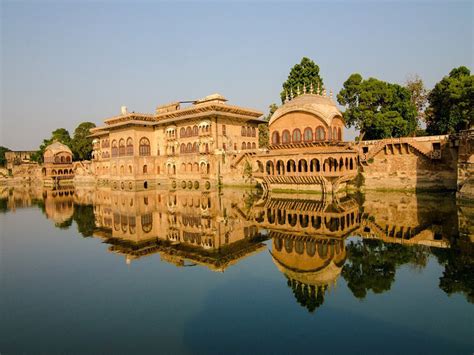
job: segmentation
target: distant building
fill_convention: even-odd
[[[36,164],[31,160],[31,156],[37,151],[8,151],[10,152],[5,152],[6,166],[7,169],[11,172],[14,166],[16,166],[24,164]]]

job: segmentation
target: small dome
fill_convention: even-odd
[[[64,152],[68,153],[72,155],[72,152],[70,148],[64,144],[58,141],[56,141],[46,147],[45,152],[49,151],[50,152],[54,155],[59,153]]]
[[[269,121],[270,126],[280,118],[292,112],[305,112],[316,116],[325,122],[327,126],[331,126],[333,118],[337,117],[342,120],[342,115],[335,103],[331,98],[324,96],[313,94],[303,94],[285,103],[276,110]]]

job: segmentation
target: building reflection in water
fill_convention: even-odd
[[[74,220],[81,236],[101,238],[111,252],[122,255],[127,263],[151,255],[159,255],[162,260],[180,267],[202,265],[214,271],[222,271],[246,257],[267,249],[265,241],[271,239],[268,248],[275,266],[284,276],[297,302],[311,312],[320,307],[331,290],[335,289],[338,280],[341,276],[355,297],[364,299],[368,292],[379,293],[388,291],[395,280],[396,271],[402,265],[423,269],[432,256],[445,268],[438,286],[448,294],[462,293],[470,302],[474,302],[474,287],[471,276],[474,270],[473,208],[469,206],[457,206],[454,197],[443,195],[421,195],[401,193],[368,193],[364,195],[344,196],[328,199],[318,195],[273,194],[263,199],[253,191],[228,189],[210,192],[190,191],[161,191],[123,192],[106,189],[46,190],[27,187],[0,189],[0,208],[3,212],[37,205],[58,228],[69,228]]]
[[[242,212],[245,208],[245,202],[249,192],[233,191],[227,194],[216,192],[186,192],[182,191],[170,192],[165,191],[143,192],[124,192],[105,190],[98,190],[95,195],[94,212],[97,229],[94,235],[103,238],[105,243],[110,244],[110,251],[124,255],[128,264],[135,259],[159,252],[161,259],[179,266],[187,266],[197,264],[204,265],[215,271],[223,271],[230,265],[247,256],[264,248],[263,241],[267,238],[259,234],[257,224],[246,219]],[[241,201],[244,205],[236,208],[233,201]]]

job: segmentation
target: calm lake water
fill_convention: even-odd
[[[0,189],[0,222],[1,242],[0,353],[331,353],[407,353],[472,354],[474,350],[474,206],[458,206],[452,194],[419,195],[406,193],[365,193],[325,199],[318,195],[275,194],[263,197],[255,191],[230,189],[207,193],[185,190],[175,191],[120,192],[107,189],[45,190],[34,187]]]

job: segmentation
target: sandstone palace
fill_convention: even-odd
[[[93,140],[92,161],[72,161],[72,153],[68,147],[56,141],[45,149],[43,166],[28,163],[31,152],[10,152],[6,155],[10,173],[18,181],[41,179],[45,185],[93,184],[123,191],[139,191],[156,188],[208,191],[220,186],[258,184],[266,191],[313,191],[329,193],[344,189],[349,183],[353,188],[405,190],[457,190],[460,197],[473,198],[473,131],[469,130],[453,135],[393,138],[371,141],[350,142],[344,140],[345,121],[330,93],[311,85],[289,96],[267,121],[262,118],[262,111],[228,104],[225,97],[215,94],[193,101],[178,101],[157,107],[154,113],[129,112],[126,107],[122,107],[121,114],[105,120],[105,125],[91,129],[90,136]],[[268,124],[268,147],[259,147],[259,128]]]
[[[458,159],[458,150],[471,150],[472,132],[467,132],[461,137],[438,136],[426,137],[411,137],[354,143],[344,141],[344,119],[330,94],[311,86],[285,100],[269,120],[269,148],[259,147],[259,124],[266,123],[261,117],[263,113],[256,110],[228,104],[226,98],[216,93],[192,102],[175,102],[157,107],[154,114],[128,112],[126,107],[122,107],[121,115],[106,119],[104,126],[92,129],[93,145],[93,160],[89,169],[98,185],[108,185],[117,190],[142,190],[159,186],[175,189],[209,190],[219,185],[245,185],[258,183],[266,190],[315,190],[325,193],[340,190],[350,181],[360,186],[370,181],[370,188],[413,189],[460,189],[467,175]],[[472,160],[471,151],[464,155]]]

